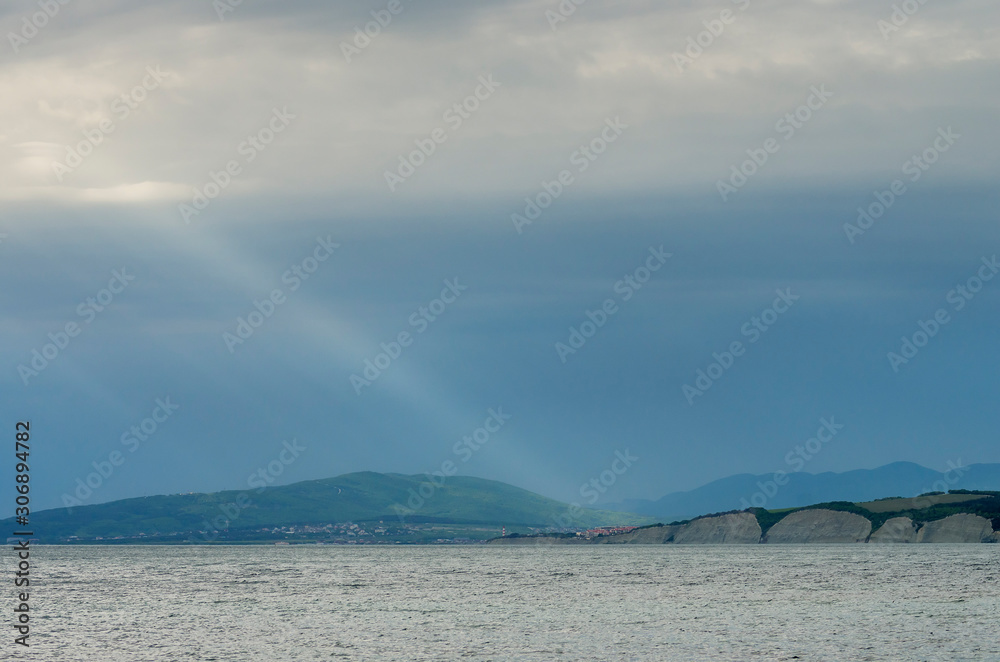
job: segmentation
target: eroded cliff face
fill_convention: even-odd
[[[876,531],[872,533],[869,542],[874,543],[912,543],[917,542],[917,526],[912,519],[905,517],[896,517],[888,520]]]
[[[753,513],[730,513],[717,516],[701,518],[682,525],[670,525],[641,529],[625,534],[599,538],[592,541],[599,544],[755,544],[760,541],[761,529]]]
[[[924,543],[971,543],[994,542],[998,539],[994,533],[991,521],[979,516],[971,514],[955,514],[940,520],[925,523],[917,532],[917,542]]]
[[[672,542],[680,544],[755,544],[761,541],[761,528],[755,516],[751,513],[730,513],[723,515],[698,519],[682,526],[674,535]]]
[[[663,526],[645,528],[618,535],[601,537],[592,541],[598,544],[662,544],[671,542],[676,532],[682,527],[679,525],[667,525]]]
[[[852,513],[820,509],[811,509],[791,513],[771,527],[767,533],[763,542],[771,544],[846,543],[866,542],[871,531],[871,522],[862,516]]]
[[[919,523],[907,517],[895,517],[888,520],[874,533],[869,520],[857,514],[823,509],[810,509],[791,513],[773,526],[762,540],[760,524],[751,512],[732,513],[697,519],[686,524],[650,527],[623,534],[586,540],[581,538],[507,538],[490,541],[495,544],[533,545],[564,544],[755,544],[760,542],[774,544],[884,543],[1000,543],[1000,531],[994,531],[991,520],[972,514],[957,514],[938,521]]]

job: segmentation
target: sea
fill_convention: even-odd
[[[1000,660],[1000,545],[707,546],[341,546],[333,545],[223,546],[42,546],[31,549],[30,648],[13,645],[13,581],[7,584],[0,659],[57,662],[372,660],[520,660],[669,661],[754,660],[919,661]],[[4,555],[5,577],[14,576],[10,551]]]

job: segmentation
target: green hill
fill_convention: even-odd
[[[387,538],[403,536],[417,525],[458,525],[458,529],[481,526],[515,529],[543,529],[650,523],[652,519],[631,514],[582,509],[571,510],[568,505],[501,482],[453,475],[433,489],[426,476],[363,472],[259,490],[143,497],[68,509],[62,508],[32,513],[29,527],[40,541],[49,543],[119,539],[126,541],[137,539],[168,541],[259,540],[282,538],[265,530],[295,527],[308,531],[336,523],[379,524]],[[15,530],[12,518],[0,523],[9,530]]]

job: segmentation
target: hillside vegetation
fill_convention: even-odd
[[[650,518],[627,514],[584,509],[571,510],[568,505],[501,482],[462,476],[448,477],[441,485],[432,487],[426,476],[364,472],[258,490],[142,497],[95,505],[35,512],[31,516],[31,528],[42,542],[90,541],[119,538],[214,539],[224,530],[226,540],[259,540],[268,536],[260,530],[296,526],[320,527],[335,523],[385,523],[383,528],[425,524],[443,524],[547,528],[649,523]],[[14,531],[12,518],[0,524]]]
[[[762,509],[750,509],[755,514],[764,534],[776,523],[792,512],[811,509],[822,509],[854,513],[872,522],[872,529],[876,530],[888,520],[897,517],[906,517],[920,523],[935,521],[957,514],[973,514],[992,520],[994,529],[1000,529],[1000,492],[975,492],[959,490],[943,494],[906,498],[895,498],[861,503],[838,501],[816,504],[804,507],[770,511]]]

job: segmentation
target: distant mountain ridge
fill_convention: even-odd
[[[1000,490],[1000,464],[954,465],[944,474],[910,462],[898,462],[874,469],[837,473],[741,474],[717,480],[694,490],[669,494],[655,501],[633,500],[617,504],[599,504],[605,511],[576,507],[497,481],[454,475],[434,484],[428,476],[364,472],[255,490],[142,497],[101,504],[31,512],[31,529],[41,542],[154,539],[165,542],[267,540],[283,527],[320,527],[334,523],[378,523],[382,536],[414,541],[412,525],[518,527],[536,530],[676,522],[704,515],[752,508],[772,511],[830,502],[866,502],[893,496],[910,497],[932,491],[965,490]],[[14,531],[14,519],[0,520],[0,525]],[[309,532],[316,540],[323,537],[322,530]]]
[[[704,514],[757,507],[772,509],[799,507],[814,503],[837,501],[861,502],[892,496],[908,497],[931,491],[947,491],[953,489],[986,490],[1000,490],[1000,464],[976,464],[965,466],[958,460],[945,472],[936,471],[911,462],[896,462],[873,469],[854,470],[840,473],[828,472],[814,474],[803,472],[788,473],[777,479],[786,481],[781,485],[776,484],[776,474],[739,474],[713,481],[694,490],[670,493],[656,500],[628,500],[617,503],[598,504],[601,508],[650,516],[666,522],[688,519]]]

